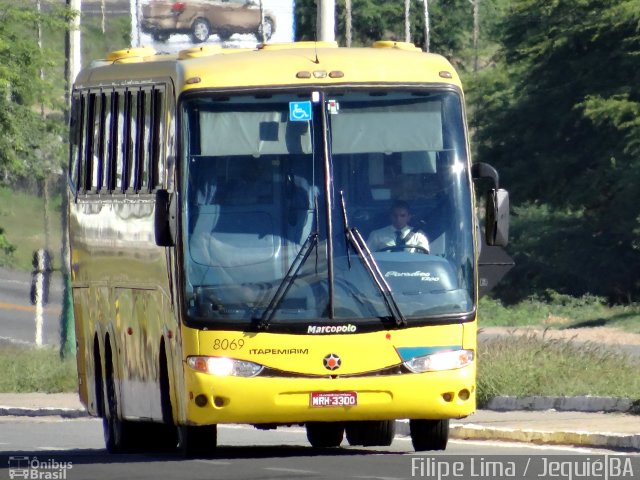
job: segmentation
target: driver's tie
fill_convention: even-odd
[[[396,246],[401,247],[403,247],[405,244],[405,240],[403,239],[402,232],[401,230],[396,230],[395,235],[395,242]]]

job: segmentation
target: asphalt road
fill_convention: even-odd
[[[27,272],[19,272],[0,268],[0,343],[6,343],[35,344],[35,308],[30,301],[31,274]],[[59,345],[60,341],[60,315],[62,296],[62,288],[59,274],[53,274],[50,289],[49,304],[45,306],[43,317],[43,343],[47,345]]]
[[[62,472],[68,480],[93,479],[263,479],[329,479],[333,480],[366,479],[392,480],[414,478],[435,478],[432,461],[451,462],[457,459],[468,461],[470,455],[485,463],[489,458],[507,465],[517,454],[522,459],[517,468],[522,469],[527,458],[545,456],[570,455],[574,459],[598,453],[583,449],[546,447],[482,442],[450,441],[446,454],[414,453],[409,438],[397,437],[390,447],[359,448],[345,446],[335,449],[313,449],[307,442],[304,428],[295,427],[270,431],[259,431],[247,426],[220,426],[218,432],[218,449],[214,458],[186,460],[177,454],[144,454],[110,455],[103,448],[101,421],[94,419],[47,421],[28,419],[2,419],[0,423],[0,479],[5,479],[17,471],[17,465],[35,461],[41,473]],[[519,475],[514,478],[541,478],[531,471],[531,476]]]

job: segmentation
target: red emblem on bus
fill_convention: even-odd
[[[324,357],[323,360],[324,367],[328,369],[329,370],[335,370],[339,368],[341,364],[341,360],[339,356],[335,354],[331,353]]]

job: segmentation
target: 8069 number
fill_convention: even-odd
[[[216,339],[213,343],[214,350],[239,350],[243,348],[245,343],[243,339],[231,339],[233,340],[225,339]]]

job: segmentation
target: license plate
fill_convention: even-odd
[[[310,392],[310,407],[340,407],[357,406],[357,392],[350,391],[348,392]]]

